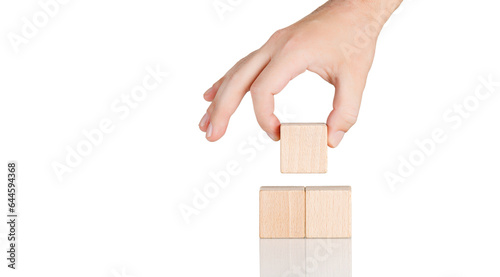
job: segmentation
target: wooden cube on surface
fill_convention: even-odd
[[[282,173],[327,173],[327,128],[326,124],[320,123],[282,123],[280,131],[280,143],[281,153],[280,164]]]
[[[350,238],[352,233],[351,198],[351,187],[342,187],[306,187],[306,238]]]
[[[259,196],[260,200],[259,215],[259,230],[260,238],[305,238],[305,191],[304,187],[261,187]]]

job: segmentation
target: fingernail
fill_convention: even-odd
[[[210,138],[211,137],[213,128],[211,123],[210,123],[207,130],[206,134],[206,138]]]
[[[205,96],[210,93],[213,89],[213,86],[209,88],[204,94],[204,96]]]
[[[338,131],[332,136],[331,143],[331,147],[333,148],[337,147],[343,138],[345,134],[346,133],[342,131]]]
[[[202,118],[199,124],[200,127],[204,127],[207,124],[208,120],[209,116],[208,118],[208,113],[205,113],[205,114]]]
[[[276,135],[275,137],[273,134],[267,133],[267,134],[273,141],[277,141]]]

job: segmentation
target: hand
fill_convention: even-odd
[[[335,96],[333,102],[333,109],[327,120],[328,132],[328,146],[335,147],[339,144],[345,134],[356,122],[368,73],[373,61],[378,35],[384,23],[402,0],[371,1],[357,0],[330,0],[311,14],[294,24],[273,34],[271,38],[260,48],[241,60],[232,68],[204,94],[204,98],[211,103],[199,126],[202,131],[206,132],[206,138],[210,141],[216,141],[224,135],[230,118],[247,92],[251,92],[255,112],[259,125],[274,140],[280,140],[280,122],[274,114],[274,95],[278,93],[294,78],[306,70],[313,71],[335,87]]]

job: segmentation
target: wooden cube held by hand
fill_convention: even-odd
[[[283,123],[280,130],[281,150],[281,173],[327,173],[327,128],[326,124],[318,123]]]

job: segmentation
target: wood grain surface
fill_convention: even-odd
[[[305,192],[304,187],[262,187],[260,191],[260,201],[259,228],[260,238],[305,238]]]
[[[351,187],[306,187],[306,238],[350,238],[352,234],[351,203]]]
[[[327,173],[327,128],[326,124],[320,123],[283,123],[281,126],[280,144],[281,152],[280,165],[282,173]]]

